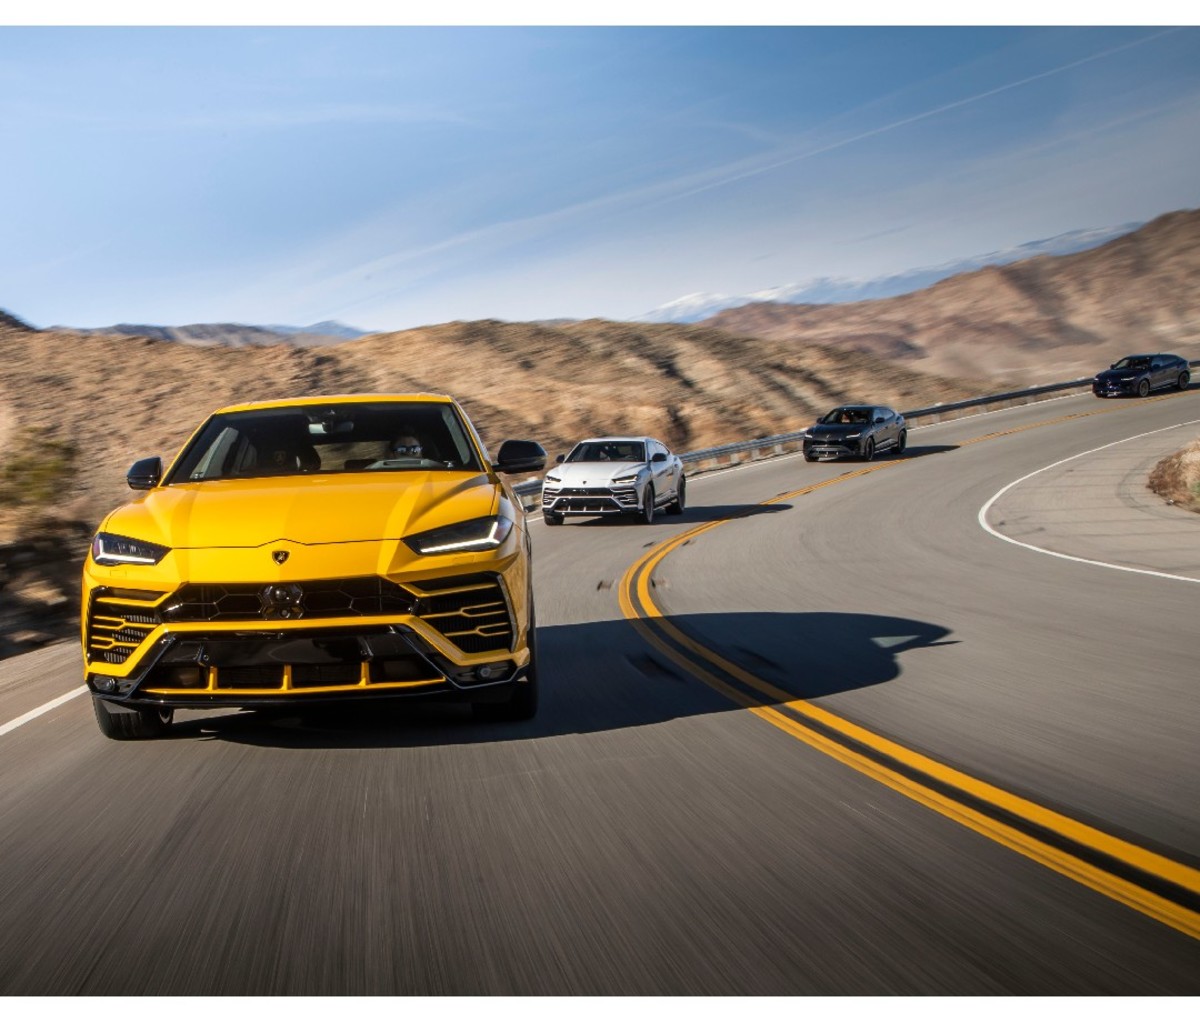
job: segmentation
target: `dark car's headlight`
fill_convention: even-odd
[[[453,525],[439,528],[404,538],[404,542],[415,552],[421,555],[492,550],[499,547],[509,535],[513,527],[513,521],[501,515],[474,519]]]
[[[855,439],[860,438],[862,434],[861,432],[856,432],[858,433],[845,434],[845,439]]]
[[[95,563],[106,566],[129,565],[153,565],[158,563],[170,552],[170,548],[138,539],[101,532],[94,537],[92,544],[92,556]]]

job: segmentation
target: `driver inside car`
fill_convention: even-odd
[[[423,457],[423,445],[419,439],[411,433],[405,433],[395,438],[388,451],[388,460],[394,460],[404,458],[415,458],[419,459]]]
[[[395,436],[379,459],[369,467],[421,467],[426,465],[426,446],[414,430],[404,430]]]

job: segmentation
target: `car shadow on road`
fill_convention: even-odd
[[[688,506],[681,515],[666,514],[660,511],[649,524],[651,528],[675,525],[690,525],[770,514],[792,509],[792,504],[761,504],[706,505]],[[645,523],[639,517],[631,515],[614,515],[588,518],[568,519],[563,526],[590,528],[645,527]]]
[[[957,450],[960,445],[952,444],[944,444],[940,445],[909,445],[900,457],[900,460],[918,458],[933,455],[946,453]]]
[[[541,705],[536,719],[518,723],[496,723],[477,719],[466,704],[413,699],[256,712],[235,711],[201,716],[181,712],[171,734],[178,740],[218,740],[257,746],[309,749],[414,747],[532,740],[649,726],[687,717],[735,711],[737,704],[644,639],[629,621],[619,620],[538,629]],[[876,615],[823,612],[696,614],[658,619],[712,651],[707,659],[690,650],[681,654],[738,689],[750,704],[772,705],[787,699],[815,698],[891,682],[901,676],[901,656],[910,651],[952,644],[947,628],[917,620]],[[740,683],[722,668],[721,659],[756,678],[757,686]]]

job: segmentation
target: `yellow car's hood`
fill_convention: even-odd
[[[501,489],[485,474],[441,471],[402,472],[208,481],[178,484],[151,491],[145,497],[114,512],[103,526],[105,531],[158,543],[176,550],[212,548],[255,547],[281,539],[307,545],[399,539],[414,533],[496,513]]]

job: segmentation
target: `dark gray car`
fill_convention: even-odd
[[[907,427],[903,416],[888,407],[864,405],[848,405],[832,409],[805,432],[803,448],[805,461],[834,460],[843,457],[856,457],[869,462],[878,453],[891,452],[900,455],[907,445]]]

